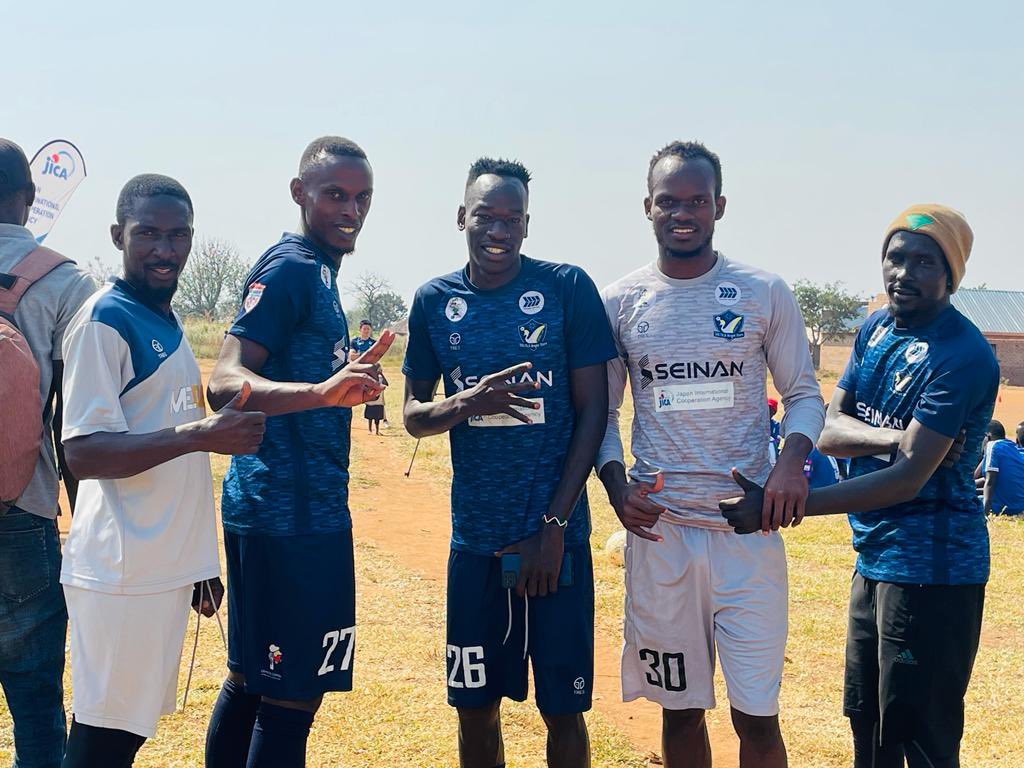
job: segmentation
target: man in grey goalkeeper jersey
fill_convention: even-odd
[[[651,160],[645,206],[659,246],[658,259],[614,283],[602,294],[621,357],[609,363],[609,424],[596,464],[612,505],[627,531],[625,633],[622,663],[623,699],[647,698],[663,706],[663,754],[667,768],[711,765],[704,710],[715,706],[713,676],[716,647],[722,663],[743,768],[786,766],[786,754],[778,723],[778,700],[787,630],[787,575],[784,546],[777,528],[800,523],[808,490],[803,464],[824,423],[824,407],[810,358],[804,324],[793,294],[780,277],[732,261],[712,248],[714,225],[725,213],[719,158],[700,144],[673,142]],[[719,511],[717,500],[736,493],[731,468],[766,484],[762,536],[743,537],[732,533]],[[783,400],[785,446],[773,470],[769,463],[766,375],[769,370]],[[628,371],[635,410],[631,449],[638,463],[627,478],[618,420]],[[663,469],[664,490],[640,479],[644,462]]]

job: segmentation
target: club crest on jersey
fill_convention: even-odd
[[[893,377],[893,391],[900,394],[907,386],[913,378],[913,375],[907,371],[895,371]]]
[[[867,344],[868,348],[873,348],[879,344],[886,334],[889,328],[879,324],[874,330]]]
[[[532,315],[539,313],[543,310],[545,303],[544,295],[538,291],[531,290],[523,293],[519,298],[518,302],[520,310],[525,314]]]
[[[715,331],[714,336],[730,340],[744,337],[744,317],[729,310],[725,312],[714,316]]]
[[[330,289],[331,285],[331,275],[330,270],[326,264],[321,264],[320,275],[321,280],[326,288]]]
[[[917,341],[908,346],[904,354],[906,362],[911,365],[921,361],[927,356],[929,348],[928,343],[924,341]]]
[[[548,325],[537,320],[531,320],[524,324],[518,326],[520,338],[520,346],[535,349],[541,346],[545,345],[545,341]]]
[[[466,314],[468,308],[467,303],[463,298],[456,296],[449,299],[445,307],[445,315],[450,322],[460,322]]]
[[[718,284],[715,290],[715,298],[718,303],[725,306],[731,306],[737,304],[740,300],[742,295],[740,287],[732,282],[726,281]]]
[[[243,308],[246,314],[253,310],[258,304],[261,299],[266,286],[260,282],[255,282],[250,285],[243,304]]]

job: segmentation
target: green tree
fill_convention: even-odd
[[[178,289],[173,300],[174,309],[183,317],[202,317],[208,320],[220,319],[231,316],[237,311],[249,266],[244,262],[236,249],[225,241],[215,238],[202,238],[194,243],[185,268],[179,279]]]
[[[357,329],[355,324],[366,318],[372,325],[375,331],[388,327],[407,315],[407,307],[401,296],[392,290],[390,282],[379,273],[365,272],[357,277],[346,292],[355,298],[355,305],[352,311],[348,313],[353,332]]]
[[[820,367],[821,345],[827,341],[849,331],[848,322],[856,318],[863,303],[860,298],[846,290],[842,282],[835,282],[818,285],[806,280],[799,280],[794,285],[794,292],[802,313],[805,324],[810,334],[810,342],[812,357],[815,369]]]

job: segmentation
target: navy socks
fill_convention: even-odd
[[[259,707],[256,723],[252,733],[252,739],[246,768],[304,768],[308,735],[314,718],[314,713],[286,708],[262,702]]]
[[[229,679],[225,680],[213,710],[206,737],[205,760],[206,768],[245,768],[249,752],[255,722],[260,704],[260,695],[245,693],[244,684]]]

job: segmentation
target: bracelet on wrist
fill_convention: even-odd
[[[545,525],[556,525],[561,528],[566,528],[568,524],[568,520],[560,520],[557,516],[544,514],[542,518]]]

